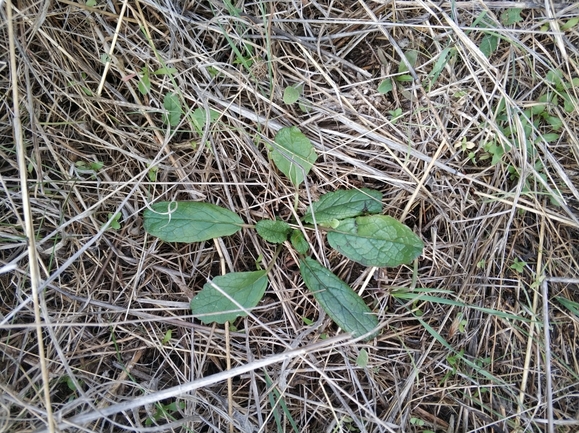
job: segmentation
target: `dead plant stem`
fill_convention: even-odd
[[[25,145],[23,136],[19,105],[20,101],[18,79],[18,71],[16,59],[15,37],[13,25],[11,0],[7,0],[6,7],[10,57],[11,82],[13,101],[13,129],[14,139],[17,151],[18,167],[20,178],[20,188],[22,199],[26,235],[28,243],[28,251],[31,288],[38,346],[38,352],[46,412],[46,420],[49,432],[53,433],[55,429],[54,420],[52,414],[52,408],[48,368],[45,355],[44,340],[41,323],[42,321],[39,298],[40,272],[36,248],[35,237],[28,187]]]

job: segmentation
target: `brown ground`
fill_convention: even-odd
[[[574,432],[579,431],[579,350],[576,337],[579,320],[579,140],[579,5],[501,2],[361,1],[344,0],[251,2],[158,0],[97,2],[92,6],[66,0],[42,3],[25,0],[0,5],[0,432],[50,431],[55,425],[67,431],[130,432]],[[293,252],[285,249],[270,272],[267,294],[249,318],[238,319],[228,334],[222,325],[206,326],[190,315],[189,300],[209,279],[225,272],[254,270],[259,256],[268,264],[276,250],[249,229],[227,238],[193,244],[169,244],[144,234],[141,211],[153,200],[204,200],[234,210],[250,225],[263,218],[293,219],[294,188],[269,160],[266,146],[282,126],[298,126],[314,144],[320,157],[299,192],[301,215],[313,197],[339,188],[372,187],[384,193],[385,213],[402,220],[427,244],[416,266],[382,269],[366,268],[349,261],[312,236],[311,250],[357,291],[378,316],[384,330],[368,343],[335,336],[340,332],[328,318],[318,323],[320,308],[301,281]],[[174,128],[164,122],[163,100],[168,93],[177,94],[185,113]],[[287,86],[300,87],[299,102],[287,105],[282,98]],[[415,58],[410,72],[400,72],[402,51]],[[378,85],[385,79],[395,79],[393,91],[380,95]],[[193,117],[209,118],[209,108],[217,118],[199,127]],[[118,212],[118,228],[102,226]]]

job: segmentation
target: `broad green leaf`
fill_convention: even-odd
[[[382,94],[386,94],[393,90],[393,84],[392,79],[388,78],[380,82],[380,83],[377,89],[378,93]]]
[[[277,221],[264,219],[257,222],[255,227],[259,235],[265,240],[269,242],[278,244],[282,243],[287,240],[288,235],[291,229],[288,223],[281,221]]]
[[[342,220],[336,230],[328,233],[327,238],[331,246],[350,259],[366,266],[392,267],[411,262],[421,254],[424,246],[420,238],[409,228],[390,216],[378,215],[372,215]]]
[[[163,106],[168,113],[164,114],[163,118],[164,122],[168,124],[173,127],[178,126],[181,118],[182,112],[182,108],[180,103],[179,98],[175,93],[169,93],[164,96]]]
[[[374,214],[382,212],[382,195],[379,191],[366,188],[360,188],[362,189],[340,190],[322,195],[319,200],[311,205],[303,218],[304,221],[310,224],[314,222],[314,214],[317,223],[322,224],[333,221],[334,219],[339,220],[358,216],[364,213]]]
[[[358,294],[357,294],[344,282],[330,271],[313,259],[307,257],[300,260],[300,271],[305,284],[325,311],[339,327],[357,337],[372,331],[379,325],[376,317]],[[373,335],[368,338],[373,338]]]
[[[299,88],[293,86],[289,86],[284,89],[283,100],[285,104],[290,105],[291,105],[298,101],[298,100],[300,96],[300,92]]]
[[[276,146],[272,147],[270,155],[278,169],[288,177],[295,187],[301,184],[317,159],[317,154],[309,139],[296,127],[285,127],[278,132],[275,138]]]
[[[302,254],[306,254],[309,248],[309,244],[303,234],[300,230],[293,230],[290,239],[291,245],[295,248],[298,253]]]
[[[192,299],[190,304],[193,315],[197,316],[204,323],[216,322],[221,324],[227,321],[232,321],[239,317],[244,317],[248,314],[238,307],[228,296],[234,300],[244,308],[248,310],[256,306],[263,296],[268,282],[267,273],[264,269],[260,271],[246,272],[235,272],[216,277],[213,281],[204,285],[202,290]]]
[[[183,242],[187,243],[205,241],[213,238],[232,235],[242,228],[243,221],[239,216],[227,209],[209,203],[185,201],[181,202],[160,202],[152,204],[149,208],[144,211],[144,227],[147,232],[167,242]]]

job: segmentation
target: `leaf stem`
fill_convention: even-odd
[[[273,268],[277,259],[277,258],[281,252],[283,245],[279,244],[277,247],[273,257],[270,263],[266,269],[266,271],[269,275],[269,273]]]
[[[299,202],[299,195],[297,190],[296,189],[294,196],[294,210],[297,213]]]

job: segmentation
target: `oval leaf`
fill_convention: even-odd
[[[365,213],[374,214],[382,212],[382,195],[379,191],[366,188],[361,189],[343,190],[339,190],[322,195],[319,200],[311,205],[308,209],[303,219],[306,223],[313,223],[313,214],[318,224],[330,223],[335,219],[339,220],[358,216]]]
[[[422,240],[409,228],[390,216],[378,215],[372,215],[342,220],[336,230],[328,233],[327,238],[331,246],[350,259],[366,266],[392,267],[411,262],[421,254],[424,246]]]
[[[378,85],[377,91],[381,94],[385,94],[393,90],[393,83],[391,79],[389,78],[380,82],[379,87]]]
[[[241,309],[229,297],[236,301],[240,305],[247,310],[256,306],[263,296],[268,282],[266,270],[261,271],[245,272],[235,272],[216,277],[211,283],[206,283],[201,291],[192,299],[190,304],[193,314],[204,323],[216,322],[221,324],[227,321],[232,321],[239,317],[244,317],[248,314]]]
[[[180,242],[191,243],[234,234],[242,228],[243,221],[239,216],[227,209],[209,203],[199,202],[157,202],[144,211],[144,229],[149,233],[167,242]]]
[[[293,104],[298,101],[298,100],[300,96],[300,90],[297,88],[293,86],[289,86],[284,89],[283,99],[284,103],[289,105]]]
[[[265,220],[261,220],[257,222],[255,227],[259,235],[265,240],[269,242],[278,244],[282,243],[287,240],[288,235],[291,229],[288,223],[283,221]]]
[[[376,317],[358,294],[357,294],[344,282],[330,271],[313,259],[307,257],[300,260],[300,271],[305,284],[326,312],[334,321],[339,326],[344,330],[351,333],[355,337],[371,332],[379,325]],[[373,338],[373,335],[368,338]]]
[[[309,248],[309,244],[302,232],[299,230],[293,230],[290,239],[291,244],[295,248],[298,253],[302,254],[306,254]]]
[[[173,93],[169,93],[164,96],[163,102],[163,106],[168,113],[163,115],[164,122],[169,124],[170,126],[175,127],[179,125],[182,113],[182,109],[181,104],[177,95]]]
[[[278,132],[275,138],[276,146],[272,148],[270,155],[277,168],[288,177],[294,186],[300,185],[312,167],[317,158],[316,152],[309,139],[296,127],[285,127]]]

